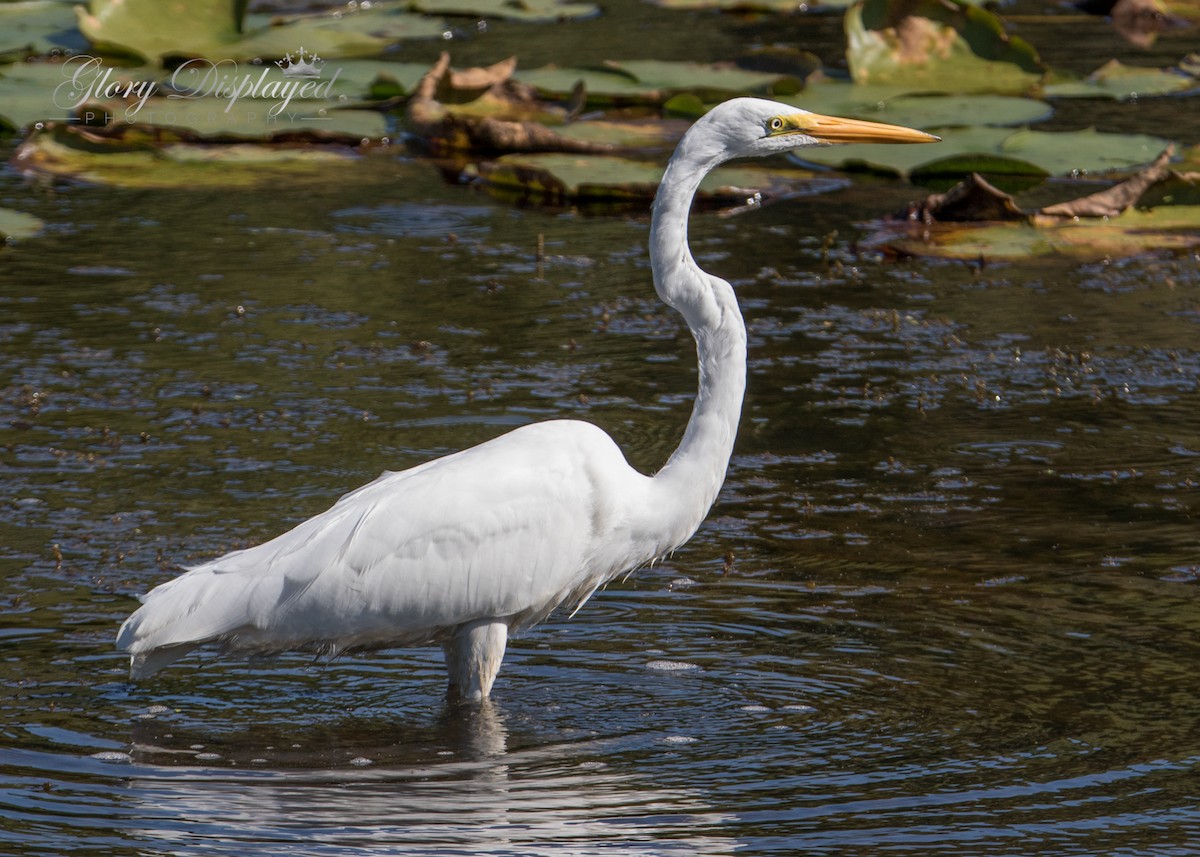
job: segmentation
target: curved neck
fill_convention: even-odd
[[[667,542],[662,545],[664,550],[674,549],[694,533],[714,502],[725,477],[738,427],[746,381],[746,329],[731,285],[701,270],[690,253],[687,238],[688,216],[694,194],[703,176],[723,158],[687,147],[686,137],[665,171],[652,211],[650,253],[656,291],[662,300],[682,314],[696,342],[699,374],[698,393],[682,441],[663,468],[653,477],[657,507],[652,511]]]

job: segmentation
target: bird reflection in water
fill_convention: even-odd
[[[181,755],[193,759],[198,736],[175,730],[169,739],[147,721],[134,731],[134,769],[128,781],[131,834],[139,840],[169,845],[172,854],[235,854],[267,841],[286,844],[288,855],[355,854],[479,853],[532,855],[620,848],[621,853],[667,855],[732,853],[735,841],[716,834],[728,819],[710,809],[694,790],[658,785],[631,774],[616,754],[662,751],[660,746],[634,746],[634,738],[550,742],[510,751],[510,728],[503,710],[494,699],[471,705],[446,705],[431,724],[347,721],[304,729],[280,728],[222,739],[221,759],[204,768],[193,761],[179,766]],[[221,833],[218,844],[205,837],[209,831]],[[264,739],[281,751],[263,751]]]

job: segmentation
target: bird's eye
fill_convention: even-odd
[[[776,132],[782,130],[784,124],[782,119],[778,117],[775,117],[769,120],[768,127],[772,132]]]

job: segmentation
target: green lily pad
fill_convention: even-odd
[[[564,2],[560,0],[510,0],[409,0],[407,7],[416,12],[449,16],[465,16],[511,20],[526,23],[549,23],[590,18],[600,14],[600,8],[592,3],[578,2]]]
[[[677,10],[689,10],[712,9],[741,12],[787,13],[809,11],[835,11],[850,5],[855,0],[815,0],[811,3],[805,3],[798,0],[651,0],[659,7]]]
[[[1184,251],[1200,247],[1200,206],[1166,206],[1150,210],[1130,209],[1116,218],[1068,220],[1045,222],[1040,219],[1038,225],[1016,223],[969,224],[938,223],[927,226],[907,224],[888,224],[870,242],[901,254],[951,259],[1017,260],[1034,257],[1059,256],[1082,259],[1129,256],[1147,252]]]
[[[585,86],[590,103],[631,103],[660,104],[678,93],[692,93],[709,102],[722,100],[735,95],[778,95],[797,92],[803,84],[789,76],[766,72],[748,71],[729,64],[710,64],[646,60],[607,63],[603,68],[580,69],[549,67],[518,71],[513,78],[534,87],[544,94],[553,97],[563,97],[570,94],[579,82]]]
[[[992,128],[970,128],[941,131],[942,141],[917,147],[859,144],[798,150],[791,156],[797,160],[846,169],[866,170],[916,177],[964,175],[973,172],[997,175],[1082,175],[1124,170],[1151,162],[1166,145],[1166,140],[1144,135],[1107,134],[1090,130],[1075,132],[1046,132]]]
[[[639,120],[621,121],[600,119],[563,125],[556,130],[565,137],[589,142],[609,144],[624,149],[669,149],[679,140],[690,125],[689,121],[681,119],[668,119],[648,118]]]
[[[12,130],[20,130],[38,121],[68,117],[76,99],[70,98],[68,79],[64,72],[63,64],[54,62],[40,63],[23,62],[0,67],[0,124]]]
[[[184,9],[172,3],[152,2],[148,0],[89,0],[87,7],[76,7],[77,24],[81,32],[100,50],[134,55],[150,60],[156,60],[165,55],[188,57],[209,55],[214,49],[231,44],[241,37],[241,11],[233,0],[197,0]]]
[[[196,0],[182,10],[160,0],[89,0],[88,8],[77,7],[79,29],[100,50],[129,54],[157,63],[166,57],[245,61],[261,57],[274,58],[296,52],[301,45],[321,57],[372,57],[402,39],[437,37],[446,28],[435,20],[402,11],[397,5],[375,4],[368,9],[282,18],[266,15],[243,16],[244,4],[236,0]]]
[[[40,219],[30,214],[6,208],[0,208],[0,239],[8,241],[31,237],[43,229],[44,224]]]
[[[324,76],[329,78],[335,70],[339,73],[330,95],[352,103],[381,101],[410,94],[423,75],[430,69],[427,63],[404,63],[370,59],[340,59],[327,62]]]
[[[76,28],[75,15],[72,4],[58,0],[24,0],[24,2],[10,2],[0,3],[0,58],[9,60],[30,56],[45,55],[57,50],[76,52],[86,49],[87,42]]]
[[[170,74],[146,66],[130,69],[109,66],[97,58],[80,55],[61,63],[26,63],[5,67],[0,80],[0,118],[15,128],[26,127],[40,120],[80,121],[91,125],[113,123],[175,129],[194,139],[269,140],[299,133],[351,143],[383,137],[387,132],[386,118],[377,111],[337,108],[367,99],[351,99],[347,93],[369,86],[361,81],[341,81],[341,65],[321,78],[307,80],[287,77],[272,63],[252,67],[237,79],[246,82],[243,94],[235,98],[214,96],[215,82],[226,78],[223,68],[206,60],[189,61]],[[106,86],[116,87],[113,97],[132,92],[129,98],[95,96]],[[385,64],[372,63],[373,71]]]
[[[1039,84],[1046,71],[1036,52],[1025,40],[1007,36],[998,17],[982,9],[954,0],[862,0],[847,11],[844,22],[848,44],[847,59],[855,83],[902,84],[933,92],[1020,94],[1029,92]]]
[[[97,137],[77,127],[56,124],[34,132],[18,149],[13,162],[22,170],[85,182],[130,188],[183,189],[197,187],[239,188],[269,185],[283,181],[294,183],[306,180],[328,181],[332,175],[348,174],[359,159],[348,150],[325,147],[288,148],[241,144],[221,146],[180,143],[161,145],[140,144]]]
[[[1101,98],[1124,100],[1173,94],[1192,90],[1200,87],[1200,78],[1181,69],[1161,69],[1132,67],[1113,59],[1082,80],[1047,85],[1044,89],[1045,96],[1055,98]]]
[[[511,155],[478,165],[479,178],[492,193],[505,198],[556,206],[573,205],[585,208],[647,207],[654,197],[664,169],[660,164],[609,156],[580,156],[565,154]],[[704,178],[697,197],[701,205],[730,206],[752,202],[755,191],[806,184],[815,186],[836,185],[806,170],[736,165],[718,168]]]
[[[914,94],[909,86],[856,84],[826,79],[811,83],[799,95],[778,97],[780,101],[815,112],[922,128],[947,128],[965,126],[1009,126],[1024,125],[1045,120],[1053,114],[1053,109],[1045,103],[1031,98],[983,94],[968,95]]]
[[[852,6],[858,0],[814,0],[810,3],[803,0],[652,0],[654,4],[663,8],[686,10],[713,9],[738,12],[759,12],[782,13],[805,12],[835,12]],[[963,0],[969,5],[984,5],[990,0]]]
[[[1085,175],[1126,170],[1152,162],[1168,143],[1165,139],[1147,135],[1102,133],[1091,129],[1073,132],[1045,132],[1023,129],[1010,134],[1000,145],[999,154],[1036,163],[1051,175]]]
[[[263,99],[239,103],[229,110],[227,100],[210,97],[185,100],[153,98],[133,117],[132,125],[174,130],[191,139],[217,141],[271,141],[300,135],[306,138],[340,142],[353,145],[365,140],[378,140],[387,134],[386,118],[376,111],[331,108],[326,101],[294,100],[274,116],[268,111],[276,104]]]
[[[361,3],[357,11],[342,11],[332,14],[312,15],[283,19],[267,15],[248,15],[245,22],[245,36],[235,52],[225,51],[220,56],[236,59],[263,57],[281,57],[303,46],[327,58],[355,58],[374,57],[402,41],[439,38],[448,30],[441,20],[407,12],[401,4],[376,3],[366,10]]]

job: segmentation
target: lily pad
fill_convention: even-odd
[[[778,13],[809,12],[836,12],[852,6],[858,0],[814,0],[810,3],[803,0],[651,0],[655,5],[665,8],[683,10],[714,9],[737,12],[765,12]],[[986,5],[990,0],[962,0],[968,5],[979,6]]]
[[[345,110],[330,108],[327,102],[294,100],[276,115],[269,112],[278,102],[242,102],[230,109],[227,100],[210,97],[185,100],[151,98],[136,115],[132,125],[174,130],[186,139],[210,141],[271,141],[298,137],[356,145],[365,140],[378,140],[387,134],[386,119],[378,112],[366,110]]]
[[[566,154],[511,155],[478,165],[479,178],[490,191],[504,198],[555,206],[573,205],[584,208],[646,208],[654,198],[664,168],[659,164],[610,156],[577,156]],[[802,187],[809,192],[844,186],[846,182],[815,176],[810,171],[738,165],[719,168],[708,175],[702,183],[697,199],[701,206],[726,207],[753,204],[757,193],[774,189],[777,194],[800,192]]]
[[[1059,256],[1081,259],[1129,256],[1148,252],[1183,251],[1200,247],[1200,206],[1165,206],[1148,211],[1131,209],[1117,217],[1093,220],[1056,221],[1040,225],[1017,223],[971,224],[939,223],[930,225],[912,224],[892,224],[885,227],[871,239],[870,243],[900,254],[962,260],[1017,260],[1034,257]]]
[[[0,240],[8,241],[31,237],[43,229],[44,224],[39,218],[26,213],[6,208],[0,208]]]
[[[88,8],[77,7],[79,29],[98,49],[129,54],[157,63],[168,57],[245,61],[257,58],[279,58],[303,46],[320,57],[372,57],[402,39],[435,37],[444,33],[445,27],[433,19],[406,12],[394,5],[376,4],[367,9],[283,18],[266,15],[249,15],[243,20],[244,4],[236,0],[201,0],[189,3],[182,9],[160,0],[89,0]]]
[[[826,79],[811,83],[798,95],[780,97],[778,100],[815,112],[922,128],[948,128],[964,126],[1018,126],[1042,121],[1053,115],[1053,108],[1039,100],[1022,97],[982,94],[970,95],[914,94],[911,87],[902,85],[882,85],[856,84]]]
[[[663,8],[682,10],[717,9],[726,11],[747,12],[786,13],[813,11],[834,11],[842,9],[856,0],[815,0],[811,3],[806,3],[799,0],[652,0],[654,4]]]
[[[511,20],[526,23],[549,23],[585,19],[600,15],[599,7],[590,3],[559,0],[489,0],[408,0],[407,7],[416,12],[449,16],[465,16]]]
[[[72,4],[54,0],[24,0],[24,2],[0,2],[0,58],[11,60],[28,56],[46,55],[54,51],[67,51],[76,52],[86,49],[88,43],[78,31]]]
[[[355,102],[344,93],[338,94],[340,67],[323,79],[291,79],[270,63],[235,77],[236,63],[215,64],[207,60],[190,60],[169,74],[146,66],[129,69],[110,66],[98,58],[80,54],[61,63],[23,63],[5,68],[0,80],[0,118],[15,128],[26,127],[39,120],[78,121],[90,125],[123,124],[176,129],[193,139],[268,140],[303,133],[350,143],[383,137],[387,132],[386,118],[377,111],[337,109]],[[366,84],[351,81],[345,88],[351,92]]]
[[[1168,141],[1144,135],[1107,134],[1091,130],[1072,132],[1047,132],[990,128],[945,130],[941,142],[918,147],[908,147],[859,144],[798,150],[791,156],[797,160],[846,169],[861,169],[914,177],[964,175],[973,172],[997,175],[1084,175],[1128,169],[1153,161]]]
[[[1018,94],[1029,92],[1040,83],[1046,70],[1033,47],[1021,39],[1007,36],[998,17],[982,9],[954,0],[862,0],[847,11],[844,22],[848,44],[847,59],[853,80],[858,83],[888,83],[922,87],[927,91],[940,92]]]
[[[595,104],[624,103],[660,104],[678,93],[692,93],[709,102],[723,100],[731,96],[754,94],[775,96],[797,92],[803,84],[787,75],[745,70],[728,63],[710,64],[645,60],[606,63],[602,68],[565,68],[549,67],[517,72],[513,78],[553,97],[563,97],[570,94],[580,82],[586,89],[589,102]]]
[[[96,136],[77,126],[54,124],[33,133],[18,149],[13,162],[19,169],[60,178],[130,188],[183,189],[198,187],[240,188],[315,180],[328,181],[332,175],[346,175],[359,159],[346,149],[304,147],[298,148],[241,144],[223,146],[180,143],[162,145],[138,144]]]
[[[62,63],[35,63],[23,62],[0,67],[0,124],[12,130],[19,130],[38,121],[68,117],[75,102],[64,90],[70,88]]]
[[[691,123],[684,119],[669,119],[647,118],[624,121],[600,119],[571,123],[556,129],[565,137],[597,143],[602,143],[625,149],[669,149],[680,139]]]
[[[1118,100],[1126,100],[1180,93],[1200,88],[1200,80],[1195,75],[1181,69],[1158,69],[1126,66],[1117,60],[1111,60],[1083,80],[1047,85],[1044,89],[1045,96],[1055,98],[1102,98]]]

